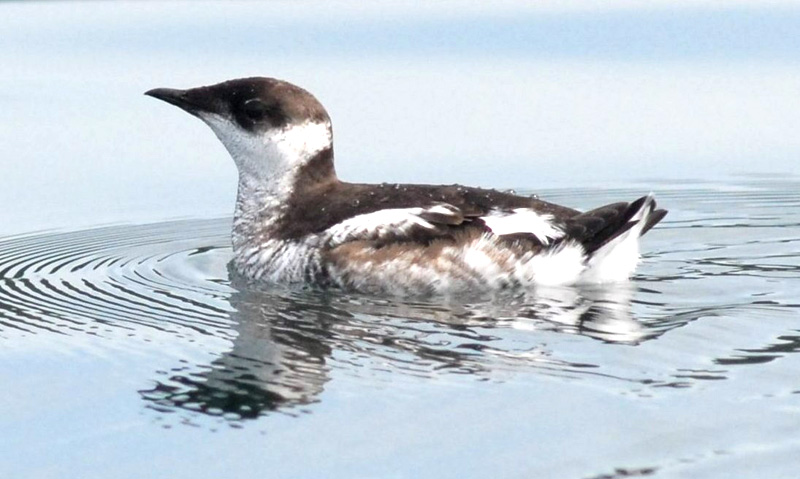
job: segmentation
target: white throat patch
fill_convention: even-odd
[[[240,176],[244,181],[253,180],[267,187],[285,182],[292,173],[322,150],[332,146],[332,135],[330,122],[315,122],[309,121],[266,132],[262,134],[251,133],[244,130],[230,120],[218,115],[204,115],[200,117],[211,128],[233,158],[239,170]]]

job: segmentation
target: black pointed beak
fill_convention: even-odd
[[[205,112],[212,113],[220,113],[220,102],[205,88],[198,88],[186,90],[163,88],[156,88],[145,92],[145,95],[156,98],[176,106],[194,115]]]
[[[166,88],[156,88],[145,92],[145,95],[159,99],[184,109],[186,109],[190,104],[186,90],[182,90]]]

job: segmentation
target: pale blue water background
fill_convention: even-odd
[[[463,3],[361,7],[348,3],[3,3],[0,7],[0,464],[1,477],[315,477],[780,477],[796,477],[800,459],[799,357],[800,203],[798,168],[800,109],[800,10],[791,4],[653,3],[650,8],[549,2],[534,7],[512,2],[481,6]],[[671,215],[644,240],[645,261],[629,287],[552,290],[445,301],[412,301],[280,290],[247,291],[230,284],[227,274],[229,219],[236,184],[233,164],[206,126],[182,112],[141,95],[156,86],[189,87],[247,75],[269,75],[291,80],[316,93],[334,117],[338,174],[352,181],[457,182],[537,193],[549,200],[584,208],[654,192]]]

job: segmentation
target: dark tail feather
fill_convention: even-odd
[[[644,226],[642,230],[641,235],[643,235],[649,231],[653,227],[661,221],[667,214],[669,210],[662,209],[658,209],[650,213]],[[655,201],[654,204],[655,207]]]
[[[642,230],[642,234],[650,229],[666,215],[666,210],[655,210],[655,200],[649,195],[640,198],[630,203],[621,202],[603,206],[568,219],[566,227],[567,236],[578,241],[582,244],[589,255],[593,253],[629,230],[640,221],[633,218],[644,208],[648,208],[649,212],[645,214],[646,222]]]

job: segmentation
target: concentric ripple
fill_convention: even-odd
[[[732,377],[731,368],[775,362],[800,350],[796,320],[796,279],[800,273],[800,203],[796,188],[759,186],[743,190],[671,189],[657,196],[671,211],[669,218],[644,241],[645,261],[632,284],[593,287],[551,288],[454,298],[399,299],[326,291],[240,285],[228,276],[229,219],[183,221],[20,236],[0,240],[0,339],[11,345],[24,344],[30,337],[66,337],[67,348],[80,349],[88,343],[130,350],[156,336],[166,348],[144,346],[144,350],[170,366],[158,369],[137,391],[149,409],[162,416],[177,412],[182,421],[211,416],[235,423],[273,411],[294,412],[318,402],[335,373],[358,380],[361,387],[373,381],[390,381],[396,389],[410,378],[471,378],[494,381],[538,375],[603,383],[603,387],[634,395],[652,395],[657,390],[681,389]],[[638,194],[632,191],[556,191],[543,195],[546,199],[587,206]]]
[[[200,334],[224,334],[230,324],[226,299],[228,295],[226,263],[229,257],[227,229],[229,222],[225,220],[208,221],[181,221],[139,226],[118,226],[66,233],[28,235],[10,238],[0,242],[0,333],[11,330],[26,333],[48,332],[64,334],[79,331],[87,332],[97,325],[134,331],[141,326],[164,332],[175,332],[177,328],[188,328]]]

